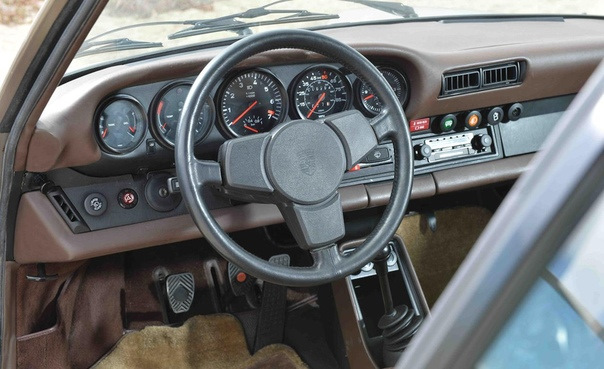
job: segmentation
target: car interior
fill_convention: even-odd
[[[179,49],[67,74],[41,105],[40,116],[21,133],[14,163],[20,193],[15,194],[5,266],[3,368],[379,368],[395,365],[520,174],[530,170],[532,158],[604,56],[604,19],[586,16],[469,16],[415,21],[372,22],[307,30],[278,30],[241,37],[239,41]]]

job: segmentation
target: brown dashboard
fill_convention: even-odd
[[[411,124],[422,126],[412,133],[416,150],[416,173],[412,197],[421,198],[515,179],[527,168],[530,160],[572,99],[604,56],[604,20],[583,18],[546,19],[508,19],[497,22],[418,22],[347,27],[320,31],[354,47],[377,65],[389,66],[406,77],[409,96],[406,112]],[[25,192],[21,199],[16,226],[14,258],[20,263],[70,261],[193,238],[201,236],[181,203],[168,210],[158,210],[144,200],[145,187],[155,172],[171,173],[173,158],[170,148],[160,142],[156,156],[149,152],[149,140],[157,140],[157,132],[149,130],[137,148],[125,153],[110,152],[99,139],[98,108],[112,96],[129,95],[142,102],[142,115],[152,124],[150,116],[156,108],[154,97],[175,81],[190,81],[221,48],[190,51],[106,68],[64,82],[55,92],[30,137],[22,137],[16,169],[45,174],[63,191],[72,210],[88,228],[85,232],[74,232],[55,208],[49,197],[39,191]],[[314,53],[293,49],[263,53],[247,60],[238,70],[267,70],[282,81],[289,109],[285,121],[296,117],[293,85],[301,72],[314,65],[338,66]],[[391,162],[383,161],[349,172],[341,192],[345,210],[355,210],[387,204],[391,187]],[[217,201],[214,214],[225,229],[232,231],[282,222],[281,216],[274,206],[253,204],[231,206]],[[230,133],[217,127],[221,119],[217,119],[200,145],[200,154],[212,157]],[[486,88],[485,74],[494,67],[516,65],[516,81]],[[88,194],[105,192],[110,207],[105,218],[87,214],[82,204]],[[479,85],[474,91],[472,83],[463,85],[459,93],[447,94],[446,78],[477,75]],[[127,187],[139,194],[138,206],[134,211],[110,203]],[[351,96],[356,90],[354,76],[343,72],[348,80]],[[492,113],[501,111],[503,119],[491,122]],[[362,109],[357,97],[348,106]],[[219,104],[220,86],[216,86],[215,105]],[[519,116],[513,116],[515,104],[520,104]],[[457,124],[448,126],[451,115]],[[431,153],[421,152],[427,145]],[[478,142],[487,136],[491,141]]]

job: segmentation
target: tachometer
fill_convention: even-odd
[[[106,101],[101,107],[97,116],[96,123],[96,129],[99,141],[104,149],[109,152],[121,154],[129,152],[135,149],[141,143],[145,136],[147,126],[145,113],[140,103],[130,96],[122,95],[118,95]]]
[[[394,91],[400,102],[404,107],[407,102],[409,95],[408,83],[403,74],[392,68],[386,67],[378,68],[388,83]],[[359,99],[363,107],[368,113],[376,115],[381,111],[381,102],[370,86],[364,83],[359,83],[358,92]]]
[[[240,73],[232,77],[221,87],[218,100],[221,122],[224,128],[231,134],[235,136],[243,136],[268,131],[283,120],[286,114],[285,95],[285,90],[277,78],[265,71],[254,70]]]
[[[191,83],[181,83],[170,85],[162,92],[154,105],[152,116],[153,120],[152,129],[159,141],[165,146],[173,149],[176,132],[183,106],[186,98],[191,87]],[[213,106],[210,99],[203,104],[199,117],[195,126],[195,143],[199,142],[204,138],[212,124],[215,116]]]
[[[349,93],[350,89],[349,84],[345,76],[335,68],[327,66],[315,66],[301,73],[297,78],[293,87],[294,101],[297,112],[300,118],[309,119],[323,118],[328,115],[340,112],[346,110],[349,106]]]

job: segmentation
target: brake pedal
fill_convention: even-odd
[[[191,307],[194,297],[195,287],[194,278],[192,273],[182,273],[178,274],[172,274],[166,277],[166,281],[165,286],[168,303],[173,313],[178,314],[188,312]]]

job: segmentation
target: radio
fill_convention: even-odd
[[[420,167],[436,163],[447,161],[493,154],[495,151],[493,139],[492,135],[487,128],[484,128],[475,130],[460,132],[447,135],[440,135],[417,139],[413,141],[414,146],[415,166]]]

